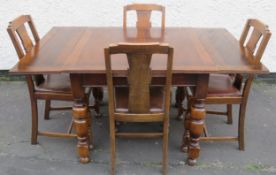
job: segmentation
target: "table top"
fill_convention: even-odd
[[[244,48],[240,47],[239,42],[226,29],[220,28],[195,28],[173,27],[168,27],[163,31],[157,27],[146,31],[139,31],[134,28],[130,28],[125,30],[119,27],[54,27],[47,33],[35,47],[10,70],[10,74],[69,73],[105,73],[104,53],[103,49],[112,43],[127,42],[154,42],[167,43],[174,48],[173,69],[173,73],[253,73],[255,74],[268,73],[267,68],[263,65],[252,65],[252,57]],[[161,55],[155,55],[152,60],[151,66],[153,70],[163,70],[166,59],[162,59]],[[118,55],[118,59],[113,64],[113,68],[117,70],[122,70],[126,68],[128,64],[126,59]]]

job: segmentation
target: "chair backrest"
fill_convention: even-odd
[[[163,31],[165,28],[165,7],[160,5],[154,4],[132,4],[124,6],[124,11],[123,24],[123,28],[126,29],[127,25],[127,12],[132,10],[136,11],[137,15],[137,19],[136,26],[138,28],[145,28],[149,29],[151,26],[150,18],[151,16],[151,12],[153,11],[157,11],[161,12],[162,17],[161,28]]]
[[[7,30],[14,46],[17,53],[19,59],[23,58],[24,57],[26,53],[30,52],[34,45],[39,42],[40,39],[38,34],[31,17],[30,15],[21,15],[9,23]],[[35,80],[37,86],[38,85],[44,81],[44,79],[43,75],[36,75],[34,76]],[[31,38],[26,27],[29,27],[33,39],[31,39]],[[27,80],[31,81],[31,77],[29,76],[28,75]],[[33,83],[29,82],[27,83],[30,85]]]
[[[17,52],[19,59],[20,59],[26,55],[24,54],[28,52],[31,50],[35,43],[34,44],[28,32],[26,26],[27,23],[33,36],[34,41],[37,42],[40,40],[37,32],[31,17],[30,15],[22,15],[17,18],[9,23],[7,30],[9,34],[15,48]]]
[[[249,60],[252,64],[259,65],[264,52],[269,41],[271,36],[271,33],[267,25],[266,25],[262,22],[260,20],[254,19],[248,19],[245,26],[241,36],[240,39],[240,44],[241,48],[243,48],[245,53]],[[243,96],[248,99],[249,92],[252,82],[254,78],[254,75],[249,75],[246,80],[243,89]],[[235,78],[234,85],[236,88],[241,89],[242,87],[242,82],[243,78],[241,74],[237,74]]]
[[[164,97],[164,113],[167,114],[169,113],[170,101],[170,91],[172,75],[172,67],[173,49],[167,45],[163,45],[156,43],[137,43],[133,44],[125,43],[120,44],[111,46],[105,49],[105,61],[106,65],[107,79],[109,98],[109,111],[113,114],[115,109],[114,98],[114,87],[113,80],[114,74],[111,63],[112,55],[117,54],[125,54],[129,64],[128,73],[127,77],[129,90],[128,113],[137,114],[145,114],[150,113],[150,92],[149,92],[152,79],[153,72],[150,67],[151,59],[153,54],[167,54],[167,66],[165,70],[160,73],[167,79],[163,85],[165,90]]]
[[[253,57],[253,64],[260,64],[260,61],[270,38],[271,37],[271,33],[267,25],[256,19],[248,19],[245,26],[241,36],[240,38],[240,42],[241,46],[245,48]],[[252,29],[252,32],[249,30]]]

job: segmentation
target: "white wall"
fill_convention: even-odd
[[[122,9],[125,4],[135,2],[158,3],[166,6],[166,26],[182,26],[205,27],[222,27],[227,28],[238,39],[247,18],[258,18],[270,26],[272,33],[276,35],[276,4],[275,0],[166,0],[118,0],[43,0],[0,0],[0,69],[9,69],[17,62],[17,56],[6,31],[9,21],[22,14],[31,14],[41,37],[54,26],[122,26]],[[266,51],[262,62],[273,72],[276,72],[276,41],[273,35]]]

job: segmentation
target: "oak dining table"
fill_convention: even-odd
[[[108,47],[112,43],[116,44],[122,42],[152,42],[167,43],[174,48],[172,86],[196,86],[195,91],[195,102],[192,107],[192,113],[190,127],[190,136],[188,148],[188,163],[195,164],[200,154],[200,137],[203,131],[205,115],[206,114],[204,100],[207,94],[209,77],[210,73],[215,73],[234,74],[238,73],[251,74],[264,74],[269,72],[267,68],[263,65],[253,65],[252,55],[246,50],[240,46],[239,42],[230,32],[223,28],[204,28],[182,27],[166,27],[163,31],[159,28],[153,28],[145,30],[139,30],[135,28],[124,29],[121,27],[53,27],[33,48],[30,52],[15,65],[9,72],[13,75],[58,74],[65,73],[70,75],[71,85],[74,98],[74,103],[72,108],[73,114],[73,119],[77,136],[77,151],[81,163],[86,163],[90,161],[90,155],[88,133],[88,118],[90,114],[88,110],[85,98],[84,87],[100,87],[107,86],[104,57],[104,48]],[[118,59],[112,63],[116,74],[114,84],[120,85],[127,84],[126,76],[128,63],[121,55],[117,55]],[[162,66],[165,60],[161,56],[157,55],[152,58],[151,67],[155,72],[152,80],[152,84],[162,84],[164,79],[159,72],[166,69]],[[176,134],[182,134],[183,130]]]

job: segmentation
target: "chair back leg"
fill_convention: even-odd
[[[51,100],[45,100],[45,107],[44,118],[45,120],[49,120],[51,118],[49,117],[51,106]]]
[[[232,124],[233,123],[232,114],[232,104],[227,104],[227,124]]]
[[[191,117],[191,107],[192,103],[190,99],[188,99],[187,104],[187,112],[186,110],[183,123],[184,127],[184,132],[182,136],[182,143],[180,149],[183,152],[187,153],[188,149],[190,134],[189,129],[190,131],[189,125],[190,127]]]

